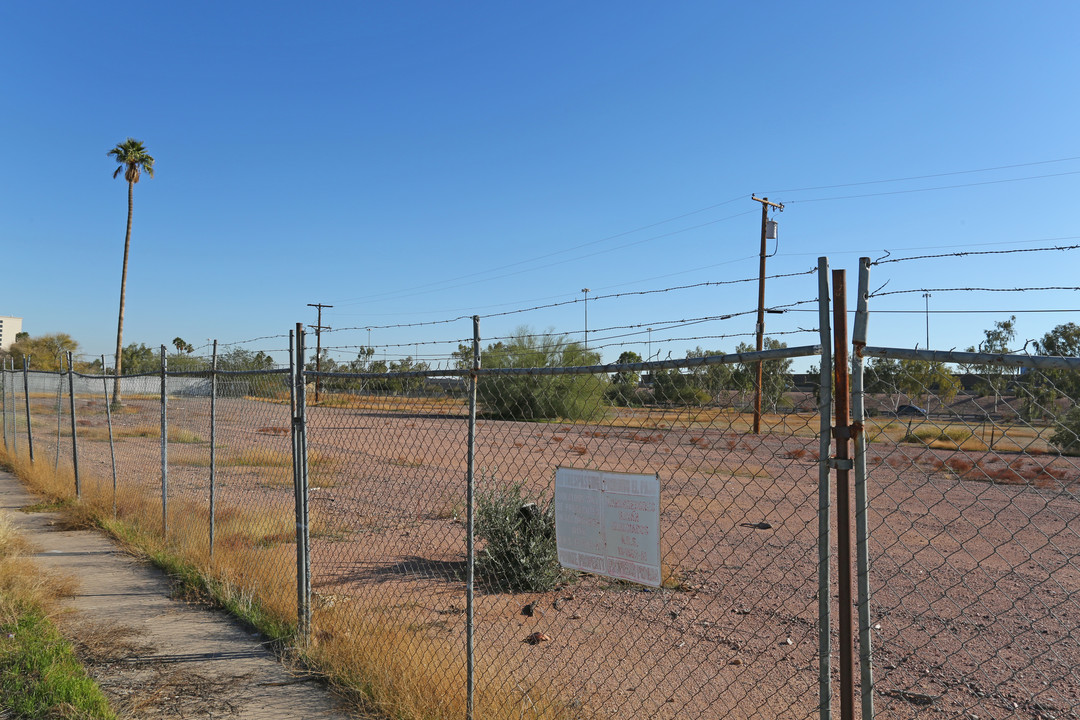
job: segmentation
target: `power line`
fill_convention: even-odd
[[[649,295],[705,287],[711,287],[752,282],[758,282],[758,277],[721,281],[710,281],[666,288],[637,291],[631,291],[593,296],[591,301]],[[395,329],[439,325],[470,319],[471,314],[438,320],[384,325],[369,325],[340,328],[336,331],[375,329]],[[499,317],[576,304],[584,301],[579,298],[575,299],[532,306],[503,312],[480,315],[481,319]],[[809,270],[771,275],[766,279],[775,279],[807,275],[817,272],[816,267]]]
[[[892,195],[916,193],[990,185],[1073,175],[1080,174],[1080,170],[1067,172],[988,181],[921,188],[852,195],[815,198],[788,201],[788,204],[820,202],[866,198]]]
[[[1080,156],[998,166],[986,168],[973,169],[895,178],[828,185],[813,186],[783,190],[773,191],[769,194],[777,194],[861,186],[918,180],[1002,170],[1011,169],[1080,160]]]
[[[653,236],[559,261],[500,275],[500,279],[542,269],[553,267],[642,244],[648,242],[669,237],[723,222],[749,214],[754,211],[747,211]],[[452,284],[456,279],[403,289],[338,302],[343,306],[357,304],[366,300],[381,300],[398,299],[463,287],[487,281],[492,278],[483,278],[476,280]],[[471,277],[497,272],[498,268],[470,274],[461,277]],[[539,256],[541,257],[515,263],[519,265],[549,256]],[[725,201],[722,205],[732,201]],[[598,241],[584,245],[591,245]]]

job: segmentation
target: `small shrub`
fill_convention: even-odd
[[[1055,430],[1049,439],[1051,444],[1065,454],[1073,455],[1080,454],[1080,406],[1075,406],[1062,416],[1055,423]]]
[[[544,592],[552,590],[568,577],[559,564],[556,545],[554,503],[541,496],[534,503],[525,496],[522,483],[509,483],[483,489],[477,494],[476,533],[486,544],[477,556],[476,567],[477,579],[494,592]]]

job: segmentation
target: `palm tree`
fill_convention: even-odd
[[[133,187],[139,180],[143,169],[152,179],[154,158],[148,154],[142,142],[129,137],[106,154],[114,157],[119,166],[113,174],[114,180],[123,171],[128,184],[128,210],[121,283],[117,340],[115,358],[115,376],[112,404],[118,407],[121,403],[121,390],[119,377],[122,372],[122,337],[124,316],[126,281],[131,233],[133,209]]]

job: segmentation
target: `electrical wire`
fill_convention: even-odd
[[[897,178],[827,185],[823,185],[772,191],[764,194],[770,195],[818,190],[892,183],[978,173],[1042,165],[1080,160],[1080,155],[1070,157],[991,167],[912,176]]]

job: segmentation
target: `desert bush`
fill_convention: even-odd
[[[509,483],[485,488],[478,493],[475,523],[475,532],[485,543],[476,560],[476,579],[493,592],[546,592],[554,588],[568,577],[558,562],[555,529],[554,503],[541,496],[535,502],[527,499],[522,483]]]
[[[542,419],[595,420],[604,414],[604,395],[608,382],[607,376],[579,375],[487,375],[480,378],[478,385],[478,400],[486,417],[509,420],[537,420]],[[489,345],[482,355],[484,368],[532,368],[543,369],[595,365],[600,357],[562,336],[532,334],[527,328],[519,328],[510,340]],[[471,366],[471,350],[463,349],[458,351],[459,367]]]
[[[1080,406],[1075,406],[1055,421],[1055,430],[1049,438],[1051,444],[1065,454],[1080,454]]]
[[[695,378],[690,375],[684,374],[678,370],[657,370],[653,376],[653,391],[655,401],[661,403],[684,405],[704,405],[711,401],[711,396],[695,384]]]
[[[607,403],[614,406],[623,407],[640,407],[644,405],[644,392],[640,389],[626,384],[616,383],[612,382],[605,390],[604,397]]]

